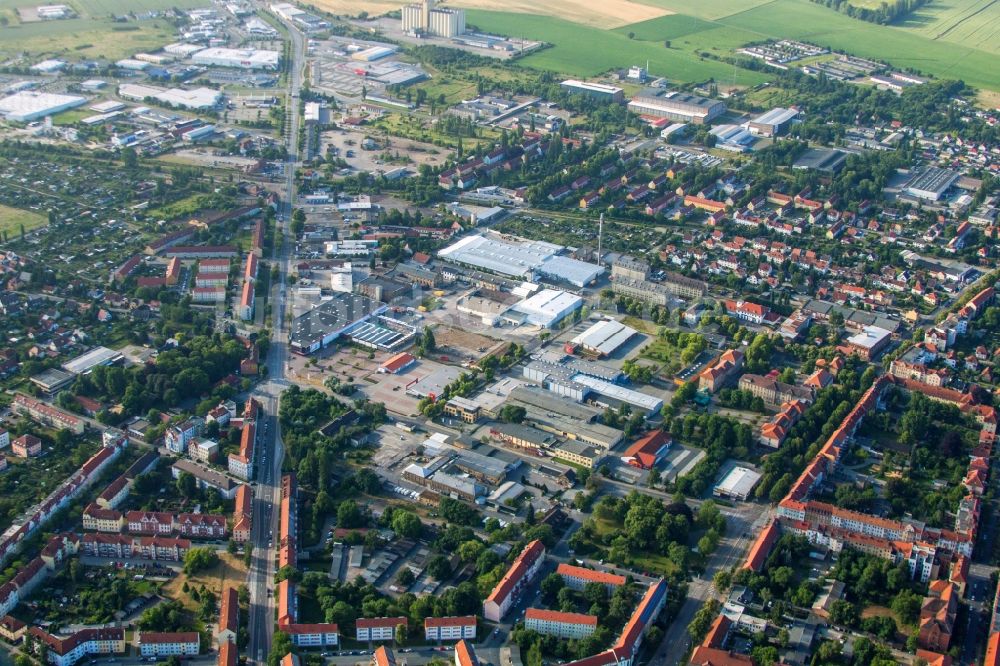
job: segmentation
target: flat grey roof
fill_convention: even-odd
[[[384,311],[386,306],[363,296],[337,292],[332,299],[319,304],[314,308],[292,320],[291,324],[290,343],[307,347],[333,332],[345,329],[374,313]]]
[[[778,107],[764,113],[750,121],[751,123],[769,125],[778,125],[786,123],[798,115],[798,111],[793,109],[789,109]]]
[[[832,172],[838,171],[843,165],[847,158],[847,153],[838,149],[818,148],[809,148],[793,164],[793,169],[805,169]]]

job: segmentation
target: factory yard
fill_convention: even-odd
[[[413,171],[422,164],[438,167],[445,163],[448,157],[447,151],[427,143],[396,137],[383,137],[370,132],[343,130],[322,131],[320,139],[321,143],[320,154],[329,154],[344,160],[352,170],[363,172],[387,172],[400,167],[405,167]]]

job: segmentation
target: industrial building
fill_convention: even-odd
[[[604,84],[592,83],[571,79],[561,82],[560,87],[571,94],[578,94],[601,100],[613,102],[620,102],[624,101],[624,94],[623,89],[613,86]]]
[[[244,69],[273,71],[278,69],[281,55],[278,51],[254,49],[208,48],[194,53],[191,57],[191,61],[196,64],[209,66],[230,67]]]
[[[875,326],[865,326],[861,331],[847,339],[847,346],[851,352],[856,354],[865,361],[869,361],[873,359],[887,347],[891,341],[891,331]]]
[[[558,255],[563,250],[563,246],[541,241],[531,241],[513,242],[507,239],[502,239],[493,234],[467,236],[438,252],[439,258],[460,265],[512,277],[533,279],[536,275],[582,287],[596,280],[605,270],[600,266]]]
[[[841,150],[829,148],[807,148],[793,164],[793,169],[810,170],[816,170],[821,172],[833,174],[839,172],[843,167],[846,162],[847,157],[847,153]]]
[[[906,185],[904,191],[912,197],[929,201],[939,201],[947,191],[960,177],[957,173],[948,169],[936,167],[927,167],[915,173]]]
[[[86,104],[86,98],[80,96],[49,93],[24,90],[7,96],[0,99],[0,116],[11,122],[28,122],[56,114]]]
[[[750,120],[746,128],[753,134],[757,136],[768,137],[774,137],[783,134],[791,123],[798,115],[797,109],[789,109],[777,107]]]
[[[106,347],[99,346],[63,364],[62,366],[64,370],[75,375],[79,375],[89,373],[94,367],[113,365],[123,359],[123,354],[119,351],[110,349]]]
[[[747,467],[736,466],[713,488],[713,494],[719,497],[746,500],[762,478],[761,474]]]
[[[583,305],[583,299],[575,294],[553,289],[544,289],[529,298],[514,305],[509,312],[516,312],[522,315],[524,323],[547,328],[555,327],[564,319],[581,309]]]
[[[640,115],[656,117],[697,124],[708,124],[715,118],[725,113],[726,107],[724,103],[695,95],[676,91],[666,91],[654,88],[650,88],[642,91],[636,95],[628,105],[629,110]]]
[[[738,125],[730,124],[714,126],[710,132],[716,139],[716,147],[734,152],[744,152],[748,151],[756,140],[756,137],[748,130]]]
[[[343,293],[335,293],[332,298],[292,320],[289,344],[292,351],[299,354],[309,354],[327,346],[341,335],[350,333],[366,321],[385,312],[388,306],[359,295]]]
[[[125,99],[140,101],[150,98],[164,104],[191,109],[200,109],[215,108],[222,101],[222,93],[216,90],[202,87],[190,90],[178,88],[167,89],[141,84],[120,84],[118,90],[119,96]]]
[[[601,320],[590,327],[585,331],[572,339],[571,344],[580,348],[587,353],[600,357],[612,354],[636,335],[637,331],[615,320]]]
[[[464,34],[466,30],[464,9],[436,8],[434,0],[424,0],[419,4],[411,4],[403,6],[401,10],[402,30],[407,33],[450,38]]]

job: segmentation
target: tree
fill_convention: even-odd
[[[526,409],[519,405],[508,404],[503,406],[499,413],[500,420],[505,423],[522,423],[526,415]]]
[[[407,625],[403,623],[396,624],[394,637],[396,645],[406,644],[408,630]]]
[[[185,574],[191,575],[214,567],[219,561],[219,557],[215,551],[206,547],[196,547],[191,549],[185,554],[183,570]]]
[[[444,581],[451,573],[451,566],[447,557],[441,554],[437,554],[429,562],[427,566],[427,573],[433,578],[438,581]]]
[[[362,526],[363,522],[361,511],[357,504],[354,500],[349,499],[342,502],[338,508],[337,515],[337,520],[340,527],[349,529]]]
[[[196,498],[198,495],[197,481],[191,473],[187,472],[181,472],[176,482],[177,489],[182,496],[186,498]]]
[[[402,510],[398,510],[393,513],[391,526],[398,536],[414,539],[419,537],[422,531],[422,524],[420,518],[411,512]]]
[[[919,615],[921,600],[917,594],[907,589],[903,589],[893,599],[890,606],[892,610],[903,624],[915,624]]]
[[[560,592],[566,586],[562,576],[554,572],[544,578],[541,583],[540,589],[544,598],[550,602],[555,600]]]
[[[404,566],[398,572],[396,578],[397,582],[401,585],[407,587],[413,583],[415,579],[415,575],[410,567]]]

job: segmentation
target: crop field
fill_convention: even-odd
[[[35,212],[11,207],[0,204],[0,240],[5,233],[11,238],[20,233],[20,226],[24,226],[25,231],[29,231],[42,226],[47,223],[47,218]]]
[[[936,41],[943,41],[975,48],[1000,55],[1000,4],[994,0],[935,0],[909,15],[899,26],[907,30]]]
[[[655,42],[627,38],[627,30],[609,31],[586,27],[564,20],[534,15],[468,10],[467,15],[469,21],[485,29],[502,34],[522,36],[547,42],[554,46],[519,60],[526,66],[578,76],[593,76],[614,68],[649,62],[652,73],[683,81],[704,81],[712,78],[729,83],[733,77],[733,67],[729,64],[701,58],[693,52],[678,48],[665,49],[662,40]],[[766,74],[739,70],[736,83],[744,85],[754,85],[766,80]]]
[[[1000,0],[934,0],[899,25],[882,26],[858,20],[807,0],[703,0],[697,4],[682,0],[641,0],[670,14],[607,29],[579,25],[589,21],[574,13],[563,14],[567,18],[477,9],[467,10],[468,21],[485,31],[545,41],[553,46],[521,60],[525,66],[585,77],[649,61],[652,74],[683,82],[714,80],[725,84],[752,85],[768,80],[766,74],[742,70],[701,55],[706,52],[721,58],[749,42],[785,38],[803,40],[863,57],[879,60],[941,78],[955,78],[989,91],[1000,91],[1000,69],[996,57],[1000,50]],[[494,0],[476,0],[475,6],[505,7]]]

